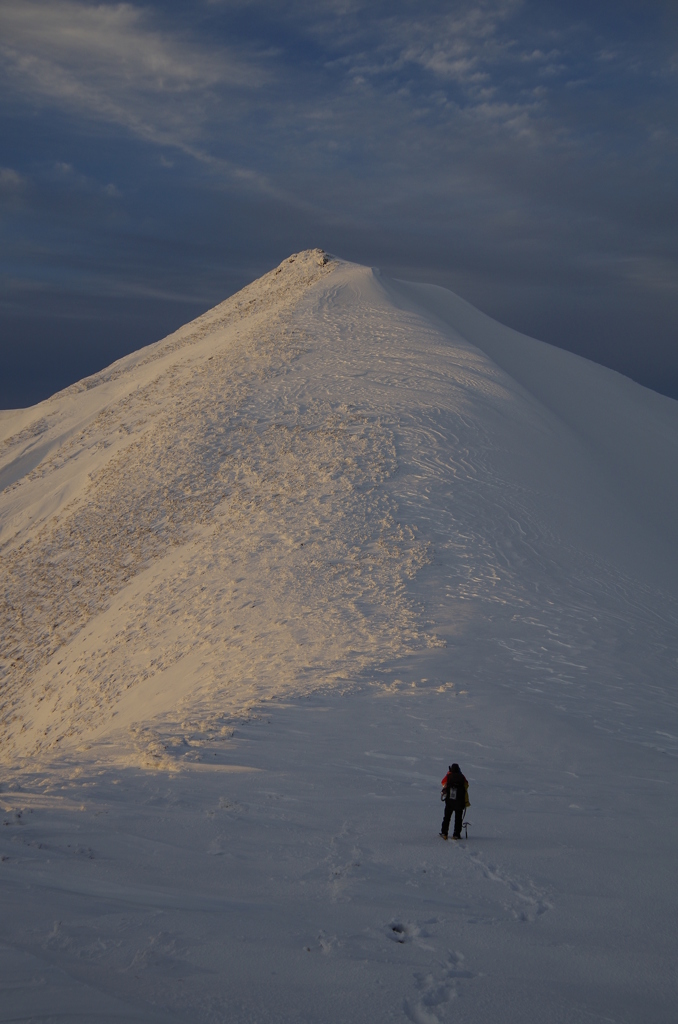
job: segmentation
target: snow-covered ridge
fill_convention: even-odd
[[[678,402],[641,386],[624,376],[574,354],[528,337],[493,320],[447,289],[432,285],[399,282],[391,289],[395,299],[411,298],[429,317],[435,316],[481,350],[523,387],[543,406],[559,418],[587,447],[607,485],[616,493],[619,505],[636,516],[641,526],[659,533],[669,549],[674,547],[676,513],[678,509]]]
[[[653,744],[664,708],[675,708],[676,547],[670,529],[677,468],[678,412],[674,404],[608,371],[508,331],[443,290],[404,285],[315,250],[297,255],[189,325],[35,407],[1,415],[0,538],[3,578],[1,647],[3,757],[16,765],[25,757],[113,758],[176,766],[198,756],[202,741],[228,732],[233,715],[274,695],[303,693],[325,686],[466,686],[476,674],[499,673],[504,684],[588,717],[602,715],[611,729]],[[645,716],[624,711],[623,690],[644,683]],[[602,415],[591,405],[597,389],[606,396]],[[638,442],[633,453],[627,443],[629,429]]]

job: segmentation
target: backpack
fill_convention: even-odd
[[[443,803],[447,798],[455,803],[457,799],[458,786],[454,785],[443,785],[440,798]],[[470,807],[470,802],[468,792],[468,783],[465,781],[464,790],[464,808]]]

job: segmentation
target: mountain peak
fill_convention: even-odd
[[[617,621],[632,622],[649,639],[617,668],[627,676],[655,657],[655,688],[670,690],[673,669],[651,652],[662,649],[660,620],[674,622],[675,596],[670,586],[676,547],[643,525],[645,512],[623,497],[610,474],[609,438],[596,448],[602,422],[633,422],[643,452],[651,446],[658,480],[672,476],[677,431],[672,403],[648,410],[642,390],[629,392],[611,372],[568,356],[568,394],[586,394],[592,379],[606,401],[603,419],[579,416],[577,433],[551,395],[560,371],[547,345],[534,354],[456,297],[396,283],[314,249],[291,255],[273,270],[183,328],[35,407],[3,418],[0,515],[4,593],[2,620],[3,757],[12,761],[70,756],[180,767],[184,742],[221,734],[233,718],[270,697],[415,679],[446,687],[452,665],[459,676],[500,669],[506,685],[521,688],[547,671],[559,679],[562,649],[603,680],[610,673],[610,645],[588,647],[585,624],[595,607],[603,634],[614,637]],[[552,390],[520,381],[528,357]],[[614,711],[620,730],[637,728]]]

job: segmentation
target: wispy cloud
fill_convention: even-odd
[[[4,167],[0,167],[0,192],[14,193],[24,187],[25,183],[25,179],[17,172],[10,168]]]
[[[147,140],[166,145],[186,147],[194,143],[216,100],[226,89],[234,92],[249,91],[262,85],[268,77],[260,62],[238,55],[225,46],[214,47],[160,27],[152,14],[130,4],[94,6],[72,0],[1,0],[0,5],[0,51],[7,83],[15,92],[36,103],[56,105],[92,119],[116,124]]]
[[[451,13],[429,18],[425,17],[398,23],[393,42],[399,45],[401,65],[414,64],[445,81],[455,82],[474,90],[491,77],[492,69],[505,60],[514,45],[513,40],[500,34],[501,27],[522,5],[520,0],[508,0],[508,2],[490,2],[470,5]]]

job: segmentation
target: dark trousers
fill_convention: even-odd
[[[455,802],[450,800],[445,800],[445,810],[441,829],[442,835],[447,835],[453,811],[455,816],[454,829],[454,835],[460,837],[462,824],[463,812],[463,808],[455,807]]]

